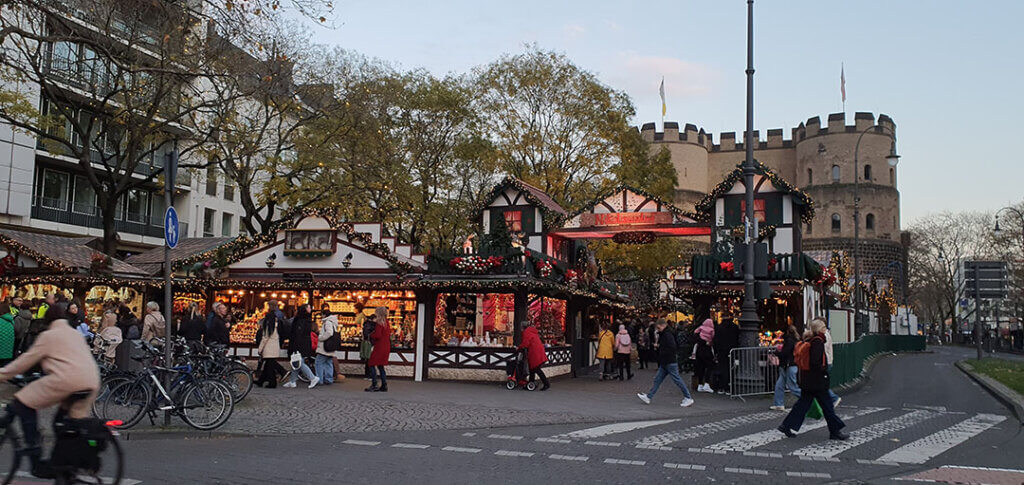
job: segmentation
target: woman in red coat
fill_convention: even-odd
[[[374,318],[376,324],[374,329],[370,336],[373,345],[373,349],[367,364],[370,368],[371,386],[364,391],[368,392],[387,392],[387,387],[385,366],[388,364],[391,344],[390,337],[390,326],[388,320],[388,310],[385,306],[380,306],[375,309]],[[381,384],[379,388],[377,384],[377,379],[379,373]]]
[[[550,388],[549,382],[541,368],[548,360],[544,346],[539,336],[538,330],[531,322],[523,322],[522,342],[519,348],[527,350],[527,361],[530,373],[530,381],[535,381],[535,375],[539,375],[543,385],[540,390],[543,391]]]

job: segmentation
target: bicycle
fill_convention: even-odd
[[[55,441],[50,454],[49,466],[56,484],[115,484],[120,483],[123,473],[123,451],[117,439],[118,433],[114,428],[121,423],[114,421],[105,422],[95,418],[69,418],[66,411],[75,403],[88,398],[93,391],[79,391],[71,394],[59,408],[53,422]],[[8,412],[0,421],[3,430],[0,436],[0,451],[6,446],[12,447],[13,455],[10,468],[2,484],[9,485],[17,475],[23,459],[28,457],[28,449],[23,447],[23,439],[13,425],[16,417]],[[34,379],[19,378],[11,381],[20,387]],[[105,471],[113,477],[100,476]]]
[[[218,378],[228,385],[236,402],[243,400],[250,392],[254,383],[254,379],[252,371],[249,367],[235,357],[228,357],[227,352],[227,347],[218,345],[211,345],[205,349],[206,351],[198,356],[194,361],[198,371],[201,375]]]
[[[135,426],[145,414],[149,416],[151,424],[155,424],[157,411],[169,411],[197,430],[211,430],[220,427],[228,420],[233,412],[234,400],[229,386],[216,379],[196,377],[192,364],[169,367],[152,365],[143,369],[140,375],[133,380],[118,384],[110,390],[102,404],[100,416],[122,422],[116,428],[123,429]],[[154,370],[163,374],[176,375],[169,388],[165,388]],[[149,354],[155,355],[156,351],[148,344],[140,342]]]

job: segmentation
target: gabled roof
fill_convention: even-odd
[[[30,257],[38,262],[41,267],[64,273],[73,273],[88,272],[92,265],[92,257],[97,254],[103,254],[85,245],[95,239],[91,237],[73,237],[38,233],[9,229],[0,229],[0,245],[7,246],[16,252]],[[145,271],[118,259],[110,257],[111,269],[114,274],[125,275],[146,275]]]
[[[170,250],[170,255],[173,267],[176,262],[187,259],[199,254],[214,250],[236,239],[232,237],[191,237],[181,239],[176,247]],[[127,258],[127,262],[145,271],[149,274],[156,274],[162,270],[164,258],[163,247],[161,246]]]
[[[806,207],[801,216],[803,222],[810,222],[813,218],[815,211],[813,201],[809,195],[782,178],[775,171],[755,160],[754,164],[755,174],[762,175],[768,178],[775,188],[781,192],[792,195],[794,203]],[[700,200],[695,206],[696,213],[700,220],[709,221],[713,216],[716,200],[731,190],[736,183],[742,181],[743,171],[742,164],[737,164],[737,168],[728,174],[725,179]]]
[[[681,218],[685,218],[698,219],[697,215],[679,208],[672,203],[664,201],[663,199],[644,190],[635,188],[628,185],[623,184],[617,186],[602,193],[595,197],[592,201],[573,213],[567,215],[566,220],[570,219],[576,216],[589,211],[609,198],[624,191],[627,191],[644,197],[658,204],[666,210]]]
[[[484,208],[493,201],[505,190],[510,187],[519,190],[531,204],[538,206],[541,210],[547,226],[549,220],[552,225],[555,225],[567,215],[567,211],[558,204],[551,196],[541,189],[525,182],[518,178],[512,176],[508,176],[487,193],[487,194],[482,200],[485,205],[480,209]]]

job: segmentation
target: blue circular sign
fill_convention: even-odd
[[[175,248],[179,241],[179,222],[177,213],[173,206],[167,208],[164,218],[165,240],[166,245],[171,248]]]

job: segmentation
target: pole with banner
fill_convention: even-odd
[[[167,157],[165,168],[165,191],[164,196],[166,208],[164,219],[164,234],[165,238],[163,271],[164,283],[165,355],[165,367],[173,367],[173,339],[174,327],[172,323],[173,312],[172,275],[170,250],[177,246],[180,238],[180,230],[178,217],[173,205],[173,197],[178,161],[178,153],[175,148]],[[164,425],[169,427],[171,415],[169,410],[164,413]],[[166,389],[170,390],[170,373],[165,380]]]

